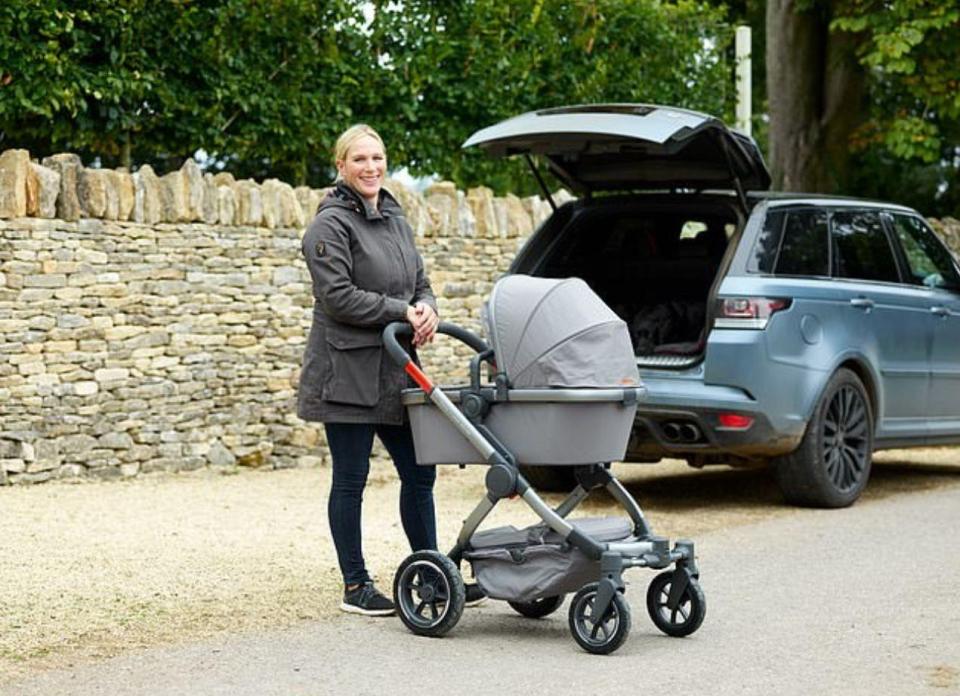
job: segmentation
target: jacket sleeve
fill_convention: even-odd
[[[426,274],[423,261],[421,255],[417,251],[416,285],[412,304],[423,302],[431,306],[436,314],[439,315],[436,299],[429,280]]]
[[[315,297],[327,314],[336,321],[361,326],[383,326],[393,321],[405,321],[408,304],[403,300],[357,287],[353,281],[353,262],[350,246],[350,233],[346,226],[334,219],[318,214],[305,233],[302,242],[302,251],[313,282]]]

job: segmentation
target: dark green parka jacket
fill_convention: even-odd
[[[405,420],[399,392],[411,383],[402,368],[394,362],[382,347],[381,331],[390,321],[406,321],[407,307],[421,301],[436,309],[436,302],[414,241],[414,234],[394,196],[381,188],[378,209],[374,209],[342,181],[322,202],[315,217],[303,236],[302,249],[312,280],[314,303],[312,325],[305,351],[298,392],[298,416],[309,421],[398,424]]]

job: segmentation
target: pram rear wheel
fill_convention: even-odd
[[[647,607],[651,618],[656,626],[667,635],[674,637],[683,637],[694,633],[701,625],[705,616],[706,606],[704,593],[696,578],[690,577],[675,607],[670,608],[670,596],[677,571],[666,571],[656,576],[649,585],[647,595]]]
[[[508,601],[509,606],[522,615],[529,618],[542,618],[547,616],[557,610],[562,604],[564,599],[564,595],[558,595],[540,598],[529,602],[522,602]]]
[[[454,627],[462,616],[465,604],[465,588],[459,569],[448,557],[436,551],[418,551],[407,557],[395,573],[393,592],[398,615],[409,630],[419,635],[434,637],[442,636]]]
[[[621,592],[615,592],[609,607],[603,616],[594,616],[594,608],[600,583],[590,583],[579,590],[572,599],[568,615],[570,630],[576,642],[585,650],[594,654],[610,654],[619,648],[629,635],[631,624],[630,606]]]

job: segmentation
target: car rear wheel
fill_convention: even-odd
[[[861,495],[869,477],[872,462],[873,440],[873,416],[870,401],[863,383],[853,371],[842,367],[833,375],[814,411],[800,445],[794,452],[775,459],[773,463],[776,479],[787,501],[794,504],[814,507],[837,508],[851,505]]]

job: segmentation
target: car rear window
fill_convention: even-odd
[[[768,214],[762,231],[756,243],[748,267],[749,271],[794,276],[827,276],[829,268],[827,215],[822,211],[811,209],[775,210]]]
[[[879,213],[875,211],[838,211],[832,216],[831,225],[833,252],[833,269],[835,277],[863,280],[890,282],[900,282],[899,273],[893,252],[883,227]]]

